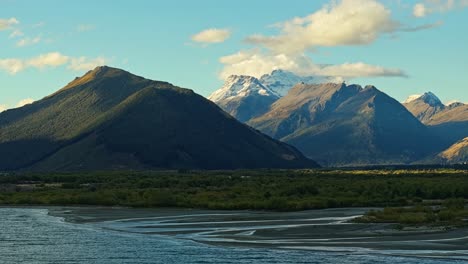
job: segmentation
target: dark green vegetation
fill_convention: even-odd
[[[118,69],[107,67],[99,67],[76,79],[57,92],[30,105],[0,113],[0,170],[65,171],[128,169],[192,168],[202,169],[273,168],[304,168],[317,167],[316,163],[307,159],[293,147],[272,139],[237,121],[208,100],[188,89],[179,88],[168,83],[149,80]]]
[[[347,166],[377,164],[408,164],[438,152],[449,146],[417,119],[399,102],[372,86],[363,87],[356,85],[334,84],[330,83],[309,85],[305,84],[298,84],[291,89],[288,94],[274,103],[268,112],[261,116],[250,120],[248,124],[266,134],[295,146],[307,156],[326,166]]]
[[[461,198],[456,199],[448,199],[443,202],[441,206],[425,206],[419,205],[414,207],[400,208],[385,208],[382,210],[374,210],[370,211],[363,216],[354,220],[355,222],[362,223],[397,223],[405,225],[437,225],[464,226],[468,224],[468,209],[465,208],[466,200]]]
[[[378,207],[401,206],[424,204],[437,204],[442,200],[455,198],[468,200],[468,172],[453,170],[391,170],[346,171],[302,170],[264,170],[248,171],[193,171],[112,172],[38,174],[18,174],[4,175],[0,177],[0,203],[13,205],[24,204],[68,205],[114,205],[138,207],[180,207],[222,209],[298,210],[343,207]]]

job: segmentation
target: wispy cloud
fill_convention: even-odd
[[[322,65],[314,63],[311,58],[303,54],[272,54],[267,52],[263,52],[259,50],[248,50],[220,58],[220,62],[225,65],[220,74],[221,79],[225,79],[231,75],[246,75],[258,77],[266,73],[270,73],[274,70],[279,69],[287,70],[303,76],[325,76],[336,77],[339,79],[349,79],[359,77],[406,77],[407,75],[403,70],[367,64],[362,62],[347,63],[335,65]]]
[[[0,17],[0,31],[10,29],[15,25],[20,23],[19,22],[16,18],[12,17],[14,18],[5,19],[1,19]]]
[[[35,24],[32,25],[33,28],[39,28],[45,26],[46,23],[42,21],[40,22],[39,22]]]
[[[4,59],[0,59],[0,70],[6,71],[7,72],[11,74],[15,74],[25,69],[26,68],[25,63],[23,60],[14,58],[8,58]]]
[[[68,64],[68,68],[75,71],[79,71],[92,69],[98,66],[100,66],[105,65],[107,60],[106,59],[102,57],[92,58],[83,57],[80,57],[76,58],[72,58],[69,65]]]
[[[231,32],[227,29],[223,29],[211,28],[212,29],[207,29],[200,32],[196,34],[191,37],[192,41],[200,43],[209,44],[217,43],[221,43],[225,41],[231,36]]]
[[[51,53],[42,54],[32,58],[27,59],[13,58],[8,58],[0,59],[0,69],[8,73],[13,75],[18,73],[28,68],[44,69],[51,67],[57,67],[65,65],[68,65],[68,69],[76,71],[89,70],[97,66],[104,65],[106,61],[106,59],[102,57],[93,58],[81,57],[75,57],[67,56],[58,52],[49,52]]]
[[[79,32],[83,32],[90,31],[95,29],[95,25],[91,24],[79,24],[76,29]]]
[[[418,3],[413,6],[413,14],[415,17],[422,18],[434,13],[443,13],[458,9],[462,9],[468,6],[468,0],[425,0],[425,1]]]
[[[18,47],[22,47],[29,46],[37,44],[41,42],[41,38],[40,36],[36,36],[38,37],[30,38],[29,37],[23,38],[17,41],[16,46]]]
[[[36,57],[28,60],[26,64],[29,66],[37,68],[42,69],[46,67],[56,67],[68,63],[70,59],[69,57],[62,54],[58,52],[53,52],[51,53],[43,54]]]
[[[10,40],[12,38],[20,37],[24,35],[24,34],[21,30],[17,29],[15,29],[9,36]]]

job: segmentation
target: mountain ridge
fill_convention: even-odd
[[[232,75],[227,78],[223,86],[219,89],[213,92],[208,98],[220,106],[224,110],[242,122],[246,122],[251,119],[261,115],[268,111],[271,105],[279,99],[287,94],[294,85],[302,83],[313,83],[333,79],[328,77],[304,76],[300,76],[288,71],[278,69],[273,71],[269,74],[265,74],[258,78],[242,75]]]
[[[272,139],[235,120],[213,103],[190,90],[174,86],[169,83],[149,80],[119,69],[108,67],[99,67],[74,80],[55,93],[25,107],[6,111],[0,114],[0,170],[28,169],[33,170],[86,170],[109,169],[194,168],[202,169],[265,168],[271,167],[288,168],[315,167],[316,163],[307,159],[293,147]]]
[[[334,84],[320,84],[310,85],[298,84],[288,94],[273,104],[269,112],[248,122],[248,124],[271,136],[295,146],[307,156],[318,161],[323,165],[332,166],[367,165],[371,164],[410,163],[424,156],[436,151],[442,147],[437,138],[428,129],[397,101],[379,90],[373,86],[362,87],[358,85]]]

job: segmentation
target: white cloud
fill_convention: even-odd
[[[303,76],[313,75],[316,76],[327,76],[348,79],[359,77],[406,77],[406,75],[402,70],[385,68],[381,66],[366,64],[362,62],[352,63],[346,63],[338,65],[320,65],[316,64],[307,56],[303,54],[295,55],[266,53],[256,49],[257,50],[241,51],[235,54],[220,58],[220,62],[225,65],[220,74],[220,78],[225,79],[231,75],[246,75],[258,77],[266,73],[269,73],[276,69],[281,69],[290,71]]]
[[[13,26],[20,23],[19,22],[16,18],[10,18],[8,19],[0,19],[0,31],[9,29]]]
[[[17,47],[22,47],[29,46],[37,44],[41,41],[41,37],[37,36],[38,37],[32,38],[27,37],[19,40],[16,44]]]
[[[69,64],[67,68],[75,71],[88,70],[95,68],[96,66],[100,66],[105,64],[107,60],[102,57],[93,58],[81,57],[73,57],[67,56],[58,52],[49,52],[51,53],[42,54],[38,56],[31,58],[27,59],[11,58],[0,59],[0,69],[8,73],[13,75],[26,69],[29,68],[43,69],[49,67],[56,67],[65,65]]]
[[[34,28],[39,28],[45,26],[46,23],[42,21],[35,24],[31,26]]]
[[[310,75],[335,77],[339,79],[350,79],[360,77],[407,77],[406,73],[400,69],[384,67],[380,65],[372,65],[361,62],[348,62],[336,65],[322,65],[315,63],[306,52],[321,47],[359,45],[367,45],[372,43],[383,34],[407,31],[408,32],[421,30],[441,25],[439,23],[414,27],[408,27],[393,19],[390,10],[376,0],[343,0],[339,1],[333,1],[319,10],[305,17],[299,17],[274,25],[281,30],[277,36],[270,36],[257,35],[247,38],[247,42],[255,45],[255,49],[247,50],[242,50],[237,53],[220,58],[220,62],[225,66],[219,75],[223,80],[234,73],[259,77],[276,69],[284,69],[300,75]]]
[[[19,37],[24,35],[25,34],[21,31],[17,29],[13,31],[9,36],[9,38],[14,38]]]
[[[192,36],[192,41],[202,43],[208,44],[209,43],[221,43],[227,40],[231,35],[231,34],[230,30],[226,29],[221,29],[211,28],[213,29],[208,29],[200,32]]]
[[[36,57],[28,60],[26,63],[27,66],[29,66],[42,69],[43,68],[51,66],[51,67],[55,67],[66,64],[69,60],[70,58],[58,52],[53,52],[51,53],[43,54]]]
[[[72,58],[70,63],[68,66],[69,69],[76,71],[89,70],[94,68],[98,66],[101,66],[106,64],[106,59],[102,57],[92,58],[83,57],[79,57],[77,58]]]
[[[95,29],[95,25],[89,24],[81,24],[79,25],[78,25],[76,30],[79,32],[83,32],[90,31]]]
[[[300,53],[306,50],[319,46],[362,45],[369,44],[375,41],[380,35],[397,31],[401,27],[400,23],[392,19],[391,15],[391,11],[382,4],[374,0],[343,0],[338,3],[334,1],[330,4],[310,15],[293,19],[276,25],[282,32],[276,36],[271,36],[255,35],[247,38],[248,43],[259,44],[264,46],[275,52],[288,54],[295,53]]]
[[[425,5],[421,3],[416,4],[413,8],[413,15],[416,17],[422,17],[426,16],[426,11],[427,13]]]
[[[415,4],[413,8],[413,15],[416,17],[421,18],[433,13],[443,13],[458,9],[462,9],[463,8],[468,7],[468,0],[425,0],[425,1]]]
[[[17,108],[22,107],[29,104],[33,103],[35,100],[31,98],[21,99],[14,107],[9,107],[8,105],[4,104],[0,104],[0,113],[6,110],[13,108]]]
[[[22,59],[8,58],[6,59],[0,59],[0,70],[2,70],[7,72],[10,74],[15,74],[25,69],[25,64]]]
[[[317,75],[341,77],[347,79],[359,77],[407,77],[406,73],[400,69],[392,68],[386,68],[381,66],[375,65],[366,64],[362,62],[358,62],[354,63],[347,63],[322,67]]]
[[[34,102],[34,99],[30,98],[26,98],[26,99],[21,100],[17,103],[16,107],[20,107],[30,104]]]

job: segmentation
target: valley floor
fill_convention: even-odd
[[[168,207],[237,210],[249,209],[254,210],[295,211],[315,209],[354,207],[387,207],[420,205],[425,206],[440,205],[444,200],[455,199],[468,199],[468,171],[448,169],[429,170],[247,170],[225,171],[148,171],[144,172],[126,171],[75,173],[11,173],[0,176],[0,204],[7,205],[93,205],[139,207]]]

